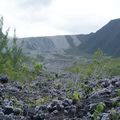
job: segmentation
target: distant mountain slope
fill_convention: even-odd
[[[93,53],[95,51],[99,48],[103,50],[103,52],[107,54],[107,55],[116,56],[120,56],[120,19],[114,19],[116,20],[111,20],[108,24],[103,27],[95,33],[88,37],[88,38],[85,42],[81,42],[83,43],[78,47],[80,51],[82,51],[88,53]]]
[[[25,52],[33,51],[40,52],[48,52],[63,51],[70,48],[77,47],[82,43],[80,42],[84,39],[79,39],[82,37],[87,35],[63,35],[59,36],[55,36],[39,37],[34,37],[22,38],[18,40],[24,41],[24,45],[23,47]]]
[[[85,34],[87,35],[82,34],[78,35],[69,35],[51,36],[41,37],[37,37],[21,38],[20,40],[24,41],[24,47],[23,45],[24,51],[25,52],[34,51],[34,53],[41,53],[48,52],[46,53],[52,52],[56,52],[58,53],[62,51],[63,53],[64,51],[70,54],[79,54],[83,53],[92,54],[99,48],[105,53],[108,55],[113,56],[120,56],[120,19],[114,19],[116,20],[112,20],[95,33]]]

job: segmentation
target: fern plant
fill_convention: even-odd
[[[105,103],[101,102],[97,105],[97,106],[93,114],[93,119],[95,120],[99,120],[100,118],[101,113],[104,111],[105,107]]]

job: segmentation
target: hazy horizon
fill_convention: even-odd
[[[117,11],[120,11],[120,6],[119,8],[120,1],[116,0],[70,0],[35,0],[25,0],[17,1],[19,0],[14,0],[8,1],[10,0],[3,0],[5,1],[0,1],[0,15],[4,17],[4,29],[6,29],[9,27],[11,28],[10,33],[11,37],[13,33],[13,29],[16,28],[17,30],[17,36],[20,37],[25,37],[46,36],[63,35],[76,34],[87,34],[93,32],[95,32],[110,21],[110,20],[120,18],[119,12]]]

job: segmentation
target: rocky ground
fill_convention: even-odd
[[[84,82],[81,86],[73,85],[73,83],[70,84],[71,74],[61,74],[51,73],[43,72],[45,73],[41,73],[39,77],[35,80],[28,83],[21,83],[16,81],[12,82],[5,76],[1,76],[0,79],[0,120],[95,120],[119,120],[120,118],[120,79],[119,77],[115,77],[110,79],[104,79],[97,81],[92,82],[88,81]],[[73,95],[76,90],[77,92],[76,96]],[[78,95],[79,92],[79,97]]]
[[[46,70],[41,73],[35,80],[31,81],[24,82],[14,81],[10,80],[7,76],[1,75],[0,78],[0,120],[120,120],[120,77],[116,77],[108,79],[94,80],[87,80],[83,81],[79,80],[79,75],[74,74],[65,72],[64,69],[66,66],[70,66],[74,64],[74,58],[68,61],[68,59],[67,58],[61,59],[55,59],[48,57],[44,64],[46,68]]]

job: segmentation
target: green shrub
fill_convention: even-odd
[[[41,71],[43,67],[41,66],[43,65],[39,63],[35,63],[34,68],[36,74],[39,74]]]
[[[120,98],[120,89],[117,90],[117,94]]]
[[[99,117],[102,112],[103,112],[105,108],[105,103],[101,102],[100,102],[97,106],[93,114],[93,119],[96,120],[101,119]]]
[[[81,99],[80,93],[76,91],[73,93],[73,95],[72,99],[78,101]]]

